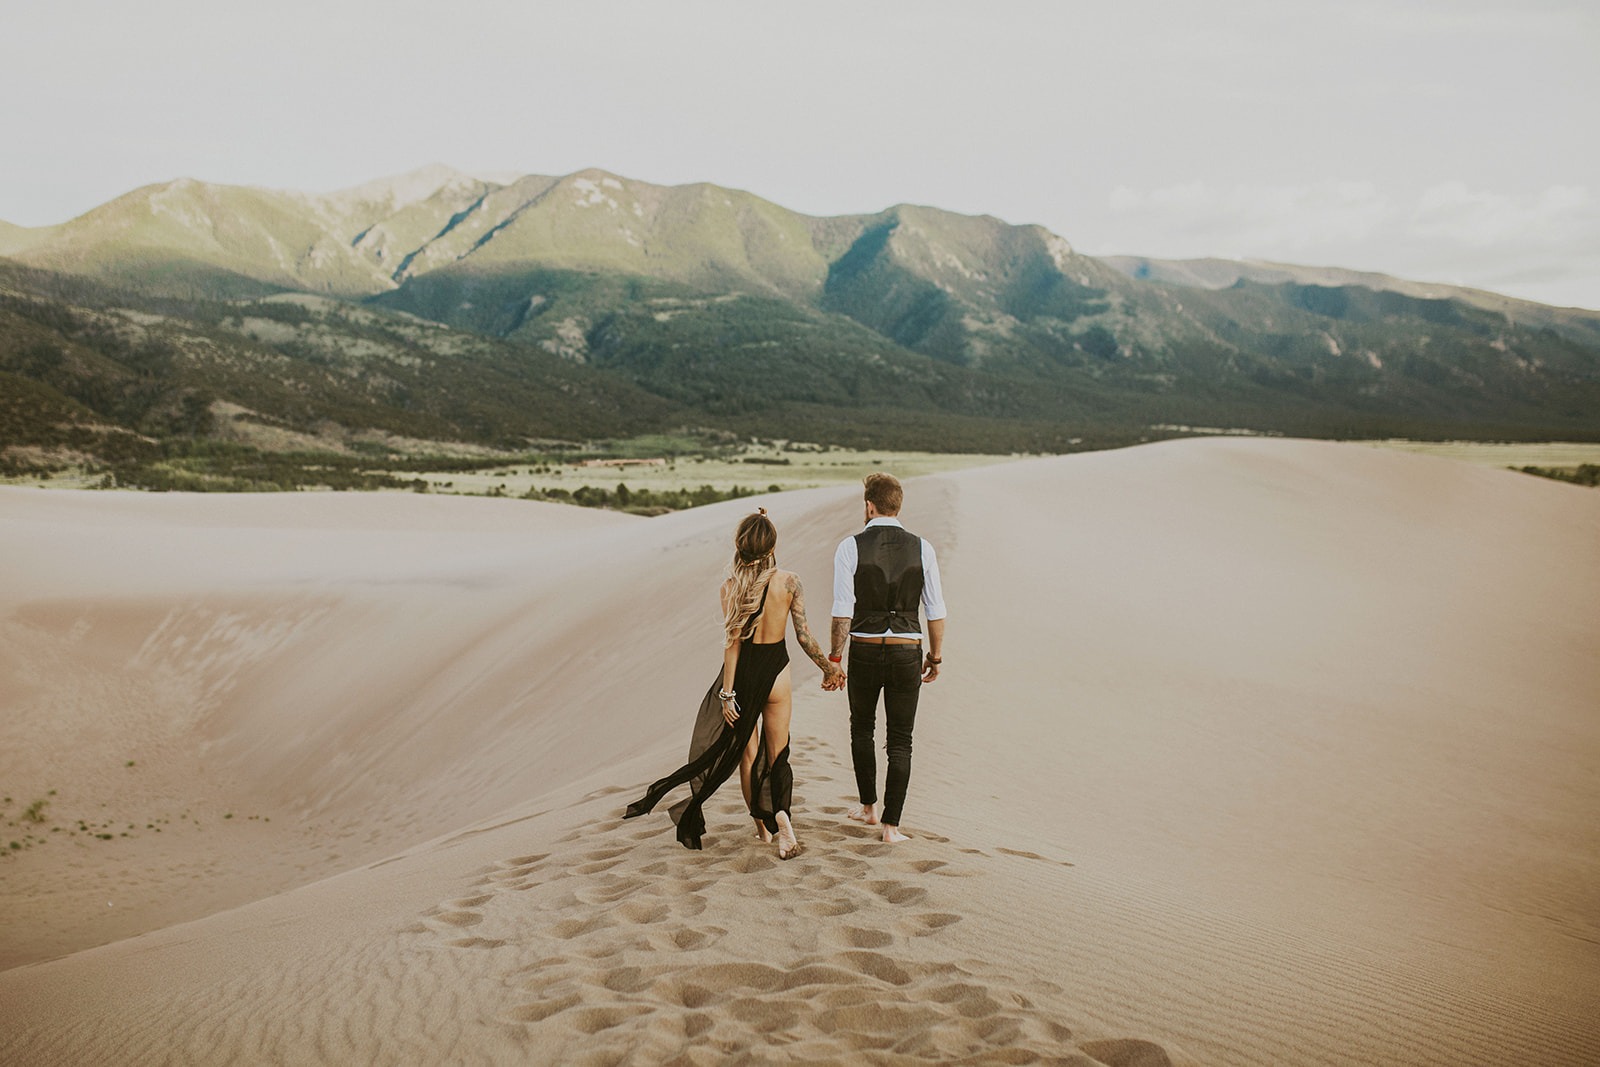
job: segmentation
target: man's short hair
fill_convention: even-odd
[[[900,511],[903,501],[903,490],[900,482],[892,475],[882,472],[876,472],[864,477],[864,500],[873,504],[879,515],[894,516]]]

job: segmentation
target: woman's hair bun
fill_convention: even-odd
[[[766,508],[758,506],[757,510],[760,515],[765,516],[768,514]]]

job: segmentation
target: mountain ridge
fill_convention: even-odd
[[[243,408],[303,436],[325,426],[517,448],[518,442],[584,436],[588,411],[595,434],[691,425],[804,439],[959,448],[1048,450],[1137,440],[1176,424],[1322,436],[1600,437],[1600,313],[1546,307],[1507,297],[1330,268],[1083,255],[1047,228],[903,203],[866,215],[804,216],[751,193],[703,182],[664,187],[591,168],[561,176],[525,175],[504,183],[433,165],[323,195],[178,180],[137,189],[54,228],[0,230],[0,373],[55,412],[83,411],[157,442],[214,432],[205,411]],[[34,440],[89,418],[14,416]]]
[[[1592,330],[1600,333],[1600,310],[1573,306],[1552,305],[1482,289],[1450,283],[1417,281],[1379,272],[1338,267],[1289,264],[1267,260],[1210,257],[1175,259],[1129,255],[1111,255],[1096,258],[1130,277],[1192,288],[1227,289],[1242,280],[1271,284],[1286,282],[1329,287],[1359,286],[1378,291],[1390,291],[1426,299],[1457,299],[1532,322],[1562,324],[1569,318],[1581,319]],[[1535,309],[1545,309],[1556,314],[1541,313]]]
[[[659,192],[701,192],[752,200],[800,220],[814,230],[814,241],[830,226],[859,227],[891,213],[924,211],[1019,229],[1038,228],[1070,251],[1067,239],[1033,223],[1012,224],[991,215],[964,216],[927,205],[901,202],[868,214],[814,216],[782,207],[753,193],[705,181],[665,186],[627,178],[593,166],[559,176],[500,173],[473,174],[436,161],[418,168],[325,193],[206,182],[188,176],[142,186],[60,223],[30,228],[0,220],[0,253],[34,265],[61,270],[69,248],[85,259],[85,222],[104,227],[108,210],[142,196],[176,214],[169,202],[186,192],[199,190],[219,206],[234,206],[228,200],[247,199],[303,206],[340,237],[374,251],[377,241],[368,238],[370,230],[392,231],[397,216],[427,214],[416,210],[435,200],[449,201],[451,193],[475,192],[469,211],[494,193],[510,190],[525,197],[513,210],[502,211],[495,222],[501,226],[556,186],[575,185],[586,193],[590,207],[607,201],[606,187]],[[1418,281],[1358,268],[1299,265],[1266,260],[1208,257],[1181,260],[1125,254],[1090,257],[1132,278],[1217,289],[1241,280],[1286,281],[1340,286],[1349,284],[1439,298],[1473,299],[1485,306],[1545,307],[1600,318],[1600,309],[1560,307],[1457,284]],[[454,227],[441,226],[430,234],[416,237],[405,254],[416,257]],[[381,204],[389,209],[387,217],[372,213]],[[53,244],[68,245],[54,256],[48,248]],[[351,228],[351,218],[364,218],[364,224]],[[317,259],[315,242],[306,252]]]

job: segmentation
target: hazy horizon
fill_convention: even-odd
[[[1087,254],[1254,259],[1340,267],[1487,289],[1548,303],[1600,309],[1600,148],[1573,123],[1600,94],[1600,73],[1589,59],[1600,39],[1600,13],[1569,2],[1361,2],[1333,9],[1301,2],[1139,0],[1109,10],[1081,3],[1015,4],[983,13],[951,3],[814,4],[799,12],[706,0],[667,6],[612,0],[574,9],[470,0],[444,16],[419,4],[285,4],[265,23],[189,0],[161,0],[137,9],[28,9],[14,14],[0,50],[0,87],[35,106],[9,109],[0,130],[16,164],[0,173],[0,219],[26,227],[60,223],[140,186],[178,178],[324,193],[439,162],[467,172],[565,174],[593,166],[654,184],[712,181],[811,215],[867,214],[904,201],[1048,227]]]

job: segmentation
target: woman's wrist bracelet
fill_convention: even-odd
[[[719,689],[719,698],[723,701],[727,701],[735,699],[737,695],[735,691]]]

